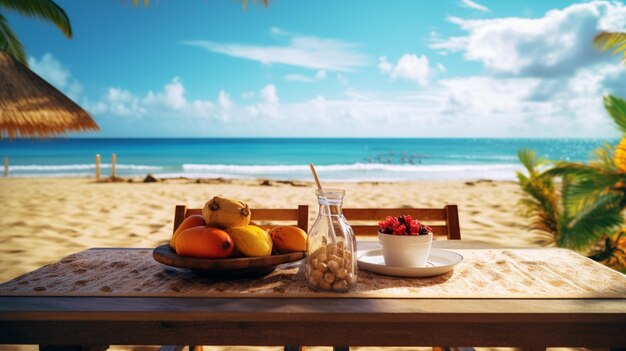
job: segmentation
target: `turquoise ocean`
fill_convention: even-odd
[[[283,180],[311,180],[308,164],[314,163],[321,178],[325,180],[358,181],[454,180],[488,179],[499,180],[514,180],[516,170],[522,170],[516,151],[525,148],[533,149],[540,155],[554,160],[589,161],[594,150],[606,141],[598,139],[424,139],[373,139],[355,138],[333,139],[315,138],[281,139],[257,138],[235,139],[178,139],[166,138],[142,139],[66,138],[41,141],[26,139],[0,141],[0,156],[8,156],[10,161],[10,175],[17,177],[93,177],[95,173],[95,154],[102,156],[102,171],[105,176],[110,173],[112,152],[117,155],[117,175],[122,176],[140,176],[152,174],[158,177],[221,178],[261,178]]]

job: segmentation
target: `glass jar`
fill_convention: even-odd
[[[306,265],[305,273],[309,287],[316,290],[339,292],[346,292],[355,287],[357,282],[356,239],[353,231],[342,212],[342,206],[345,190],[339,189],[318,189],[316,193],[319,204],[319,211],[318,216],[308,233]]]

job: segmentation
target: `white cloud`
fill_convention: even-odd
[[[280,114],[279,107],[280,109],[279,99],[275,85],[271,84],[267,84],[259,93],[260,98],[261,97],[262,101],[258,104],[256,106],[257,111],[262,115],[274,118],[279,118]]]
[[[189,40],[183,41],[184,45],[200,47],[212,52],[260,62],[267,65],[274,64],[283,64],[311,69],[342,72],[349,72],[366,65],[368,59],[366,55],[358,51],[358,46],[356,44],[336,39],[321,38],[313,36],[305,36],[289,33],[273,27],[271,33],[280,37],[287,37],[289,41],[285,46],[269,46],[233,43],[226,43],[203,40]]]
[[[314,81],[314,79],[308,76],[303,75],[299,74],[288,74],[283,78],[287,81],[294,82],[300,82],[309,83]]]
[[[230,99],[230,95],[223,90],[219,91],[218,100],[219,106],[223,109],[228,110],[232,108],[233,104],[232,100]]]
[[[206,117],[213,116],[216,112],[220,112],[228,109],[228,96],[220,94],[218,100],[219,106],[209,100],[190,100],[186,97],[184,85],[179,77],[174,77],[171,82],[165,85],[162,91],[158,92],[149,91],[143,96],[138,96],[122,88],[112,87],[108,89],[106,94],[95,102],[86,101],[85,107],[95,115],[106,116],[116,116],[138,118],[157,118],[177,116],[192,117]]]
[[[602,96],[610,92],[615,93],[607,82],[626,81],[626,71],[616,65],[606,64],[580,69],[574,76],[542,78],[534,77],[512,77],[508,78],[480,76],[442,80],[440,84],[444,87],[445,103],[440,115],[458,119],[461,123],[476,127],[468,129],[469,134],[480,134],[480,130],[493,132],[499,130],[503,136],[582,137],[615,136],[616,132],[602,106]]]
[[[442,64],[441,63],[437,63],[436,66],[438,70],[442,73],[446,73],[447,71],[446,67]]]
[[[72,78],[69,70],[62,65],[51,53],[46,53],[39,59],[32,57],[28,57],[28,62],[30,69],[74,100],[78,99],[82,92],[82,86],[78,80]]]
[[[287,81],[294,82],[298,82],[309,83],[321,80],[324,80],[327,76],[327,74],[325,70],[319,70],[312,76],[308,76],[300,74],[289,74],[285,75],[284,79]]]
[[[299,136],[342,136],[465,137],[471,136],[496,137],[604,137],[614,135],[614,129],[601,104],[601,96],[607,92],[607,84],[626,81],[626,72],[617,65],[605,65],[584,69],[570,77],[557,77],[546,79],[531,77],[498,77],[478,76],[443,79],[416,92],[382,92],[347,89],[343,98],[332,98],[319,94],[301,101],[282,102],[275,84],[267,84],[254,93],[256,100],[239,103],[233,101],[229,93],[221,89],[214,100],[190,100],[180,79],[174,78],[159,91],[138,96],[119,88],[112,88],[97,102],[88,107],[98,118],[120,116],[112,125],[138,137],[152,126],[157,126],[156,133],[168,133],[173,136]]]
[[[126,90],[119,88],[109,88],[104,96],[100,100],[95,103],[88,104],[84,107],[95,115],[99,115],[108,114],[125,117],[141,117],[146,114],[147,110],[143,105],[142,100]],[[152,98],[152,95],[148,95],[147,98]]]
[[[626,30],[626,8],[619,2],[594,1],[589,3],[575,4],[565,8],[548,11],[543,17],[534,19],[512,17],[478,20],[469,20],[453,17],[449,18],[450,22],[454,23],[467,32],[466,36],[451,37],[443,40],[436,38],[432,39],[431,47],[451,52],[461,51],[466,59],[480,62],[488,69],[496,73],[523,76],[545,77],[571,74],[578,69],[601,61],[609,56],[591,48],[592,37],[600,30]]]
[[[267,104],[276,105],[279,103],[279,100],[276,87],[272,84],[268,84],[261,90],[259,95],[262,99],[263,103]]]
[[[417,82],[421,86],[427,86],[432,73],[430,67],[428,58],[424,55],[418,56],[414,54],[405,54],[400,57],[395,65],[387,61],[385,56],[380,57],[378,67],[380,72],[388,74],[393,80],[400,78]]]
[[[174,109],[179,109],[185,106],[187,102],[185,96],[184,97],[185,92],[184,88],[180,81],[179,77],[175,77],[171,83],[165,86],[164,93],[164,101],[166,104]]]
[[[483,12],[488,12],[491,10],[485,6],[475,2],[471,0],[461,0],[461,5],[469,8]]]

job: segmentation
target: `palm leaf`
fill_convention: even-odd
[[[626,133],[626,100],[620,98],[612,95],[608,95],[603,98],[604,102],[605,108],[615,123],[622,133]]]
[[[593,152],[595,159],[590,162],[590,165],[599,169],[603,170],[607,172],[617,172],[617,169],[614,158],[615,156],[615,147],[609,143],[605,143],[604,145],[598,148]]]
[[[586,250],[604,236],[609,236],[614,233],[616,228],[623,224],[624,219],[621,213],[621,208],[617,205],[619,202],[619,195],[611,194],[605,194],[597,197],[593,205],[578,213],[566,227],[562,228],[562,232],[557,238],[557,244],[562,247],[566,247],[576,250]]]
[[[15,34],[10,27],[4,16],[0,12],[0,50],[4,51],[16,59],[23,64],[27,65],[27,60],[25,52],[23,47],[21,43]]]
[[[41,18],[42,19],[47,20],[55,24],[68,38],[72,38],[72,31],[69,19],[64,10],[51,0],[30,0],[26,1],[22,0],[0,0],[0,7],[13,10],[23,15]]]
[[[614,49],[613,53],[614,55],[622,52],[622,57],[621,62],[626,65],[626,33],[618,32],[601,32],[594,37],[593,42],[597,48],[604,51]]]
[[[525,214],[532,219],[530,230],[535,230],[550,235],[553,241],[558,236],[559,228],[559,218],[558,195],[555,189],[552,177],[541,174],[538,168],[546,162],[542,158],[538,157],[534,151],[526,149],[518,151],[518,156],[521,162],[528,171],[528,177],[521,172],[517,172],[518,183],[527,196],[520,200],[520,204],[524,210]]]

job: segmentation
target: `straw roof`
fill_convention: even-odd
[[[65,95],[29,69],[4,52],[0,50],[0,140],[6,136],[10,139],[20,136],[45,138],[50,136],[61,135],[71,131],[98,131],[99,127],[87,112]]]

